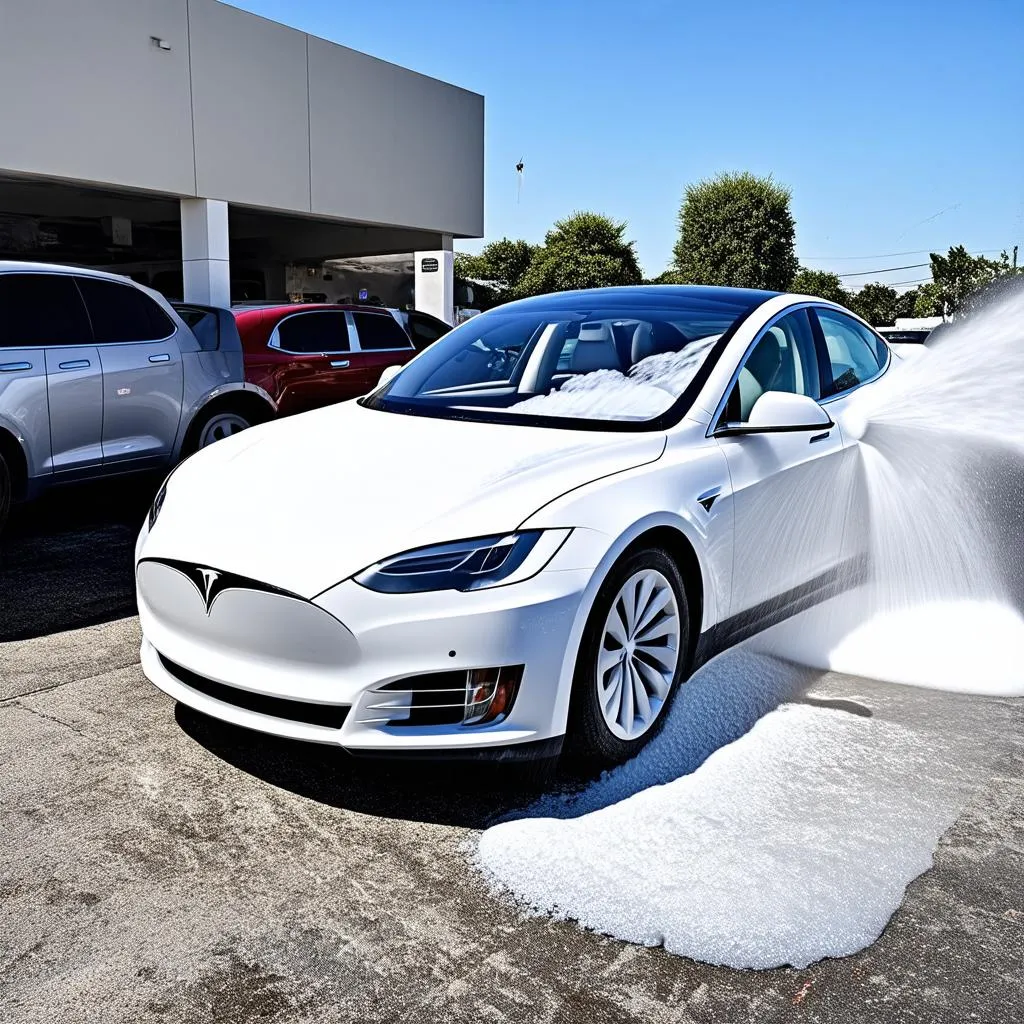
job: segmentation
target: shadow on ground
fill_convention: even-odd
[[[174,714],[181,729],[193,740],[235,768],[272,785],[326,805],[387,818],[480,829],[527,806],[542,793],[578,787],[585,781],[577,767],[557,772],[551,762],[532,764],[502,764],[475,761],[453,762],[356,757],[334,747],[285,739],[224,723],[178,703]]]
[[[160,480],[149,477],[62,489],[34,502],[16,507],[0,538],[0,642],[22,640],[97,624],[135,614],[135,603],[132,561],[135,538]]]

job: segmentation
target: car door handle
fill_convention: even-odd
[[[8,373],[28,370],[32,369],[32,364],[28,362],[12,362],[8,363],[0,364],[0,372]]]
[[[831,432],[831,430],[812,436],[809,441],[809,445],[829,438]]]
[[[70,361],[59,363],[59,368],[63,370],[68,370],[86,368],[91,366],[90,360],[84,359]]]
[[[149,361],[152,363],[161,363],[170,361],[170,355],[166,353],[162,353],[149,356]]]
[[[344,368],[350,366],[350,360],[332,360],[330,365],[334,368]]]

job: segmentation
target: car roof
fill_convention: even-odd
[[[49,263],[25,261],[0,260],[0,273],[64,273],[110,280],[133,285],[138,284],[128,276],[86,267]]]
[[[686,301],[740,303],[752,309],[764,302],[784,293],[766,290],[700,285],[636,285],[558,292],[518,300],[496,307],[504,312],[515,311],[566,309],[577,309],[591,303],[607,306],[645,306],[656,308]]]
[[[239,304],[231,306],[231,312],[237,317],[253,314],[263,314],[282,315],[300,311],[352,311],[388,314],[392,312],[390,307],[373,306],[369,305],[330,303],[276,303],[272,302],[264,304]]]

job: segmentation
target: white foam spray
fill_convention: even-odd
[[[871,576],[868,585],[795,619],[765,636],[760,647],[821,667],[905,684],[999,695],[1024,695],[1024,472],[1024,418],[1017,410],[1024,394],[1024,289],[1020,289],[943,332],[933,348],[893,369],[876,384],[861,389],[840,419],[840,428],[860,439],[860,477],[846,528],[859,532],[870,554]]]
[[[475,858],[490,882],[536,913],[551,913],[616,936],[716,964],[761,968],[851,954],[875,940],[899,904],[908,882],[930,866],[933,850],[997,756],[999,730],[987,722],[1002,704],[926,693],[924,687],[1004,696],[1024,694],[1024,419],[1016,410],[1024,395],[1024,292],[1018,291],[947,331],[935,346],[857,394],[839,425],[860,442],[860,487],[852,519],[870,553],[871,579],[865,586],[795,618],[704,667],[680,692],[659,735],[634,759],[574,795],[545,797],[520,818],[484,831]],[[795,662],[913,686],[895,706],[916,708],[909,721],[886,720],[886,685],[864,682],[877,713],[851,713],[845,702],[804,697],[810,677]]]

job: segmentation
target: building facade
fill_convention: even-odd
[[[32,0],[0,0],[0,201],[0,258],[38,259],[98,266],[125,273],[172,296],[222,305],[234,299],[285,299],[296,269],[320,267],[327,260],[358,256],[416,253],[417,266],[438,267],[417,280],[416,305],[451,320],[453,240],[483,235],[483,97],[212,0]]]

